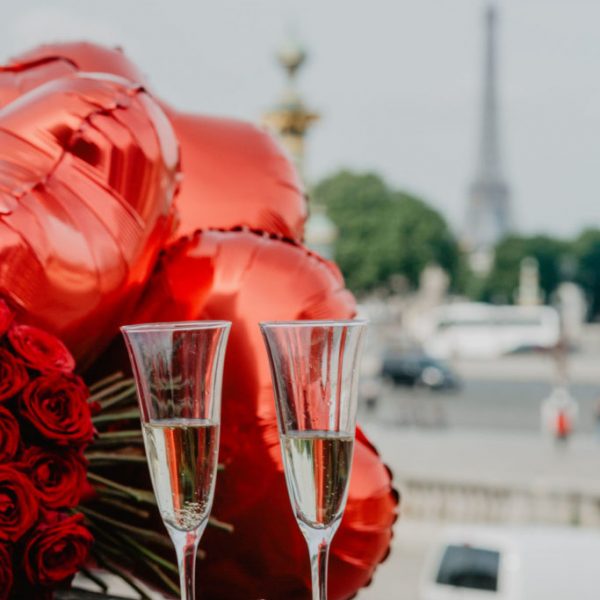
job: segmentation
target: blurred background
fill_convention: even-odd
[[[120,46],[143,68],[162,97],[177,108],[249,119],[273,130],[296,163],[309,192],[311,213],[306,232],[307,245],[337,262],[372,326],[363,363],[361,421],[395,474],[403,501],[392,553],[360,600],[444,599],[466,590],[470,598],[596,598],[600,583],[590,558],[600,550],[600,366],[600,179],[598,175],[600,116],[598,29],[600,4],[591,0],[454,0],[374,0],[370,2],[253,0],[207,3],[124,0],[93,3],[57,0],[51,4],[39,1],[4,6],[0,54],[3,59],[43,42],[85,39]]]

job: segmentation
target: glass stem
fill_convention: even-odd
[[[180,588],[181,600],[195,600],[195,569],[197,550],[202,531],[182,531],[172,528],[168,528],[170,536],[175,547],[177,558],[180,580]]]
[[[312,600],[327,600],[327,573],[329,553],[329,548],[333,532],[329,530],[313,530],[305,532],[308,545],[311,565],[312,585]]]

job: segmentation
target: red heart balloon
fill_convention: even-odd
[[[224,319],[233,321],[227,352],[224,377],[220,459],[227,467],[219,476],[213,515],[234,525],[234,534],[211,530],[206,532],[207,559],[199,564],[201,592],[211,599],[249,598],[290,599],[307,597],[311,581],[307,548],[292,514],[283,475],[269,365],[258,325],[259,320],[351,318],[355,310],[354,298],[343,288],[343,281],[336,267],[296,244],[269,236],[245,231],[207,231],[182,240],[166,252],[140,303],[143,313],[140,320],[169,320],[185,318]],[[329,591],[331,600],[348,598],[369,581],[378,563],[387,555],[397,503],[389,472],[363,434],[359,430],[346,513],[332,547]]]
[[[27,320],[55,333],[65,341],[82,364],[92,358],[116,333],[118,323],[129,315],[164,243],[172,228],[172,199],[176,185],[178,148],[171,126],[161,109],[140,86],[112,76],[85,76],[75,75],[54,80],[27,93],[0,110],[0,293],[9,299]]]
[[[231,228],[241,225],[301,241],[307,212],[306,201],[295,169],[273,138],[263,130],[251,124],[236,120],[181,113],[167,109],[181,147],[183,178],[181,189],[176,201],[179,213],[179,223],[173,239],[206,228]]]
[[[307,207],[300,180],[293,166],[275,140],[266,132],[251,124],[232,119],[210,117],[178,112],[167,105],[163,105],[172,123],[181,148],[183,179],[176,203],[179,213],[178,225],[172,239],[205,228],[229,228],[241,226],[262,230],[298,240],[302,240]],[[84,42],[41,45],[13,59],[11,67],[27,71],[28,67],[44,60],[66,61],[81,71],[112,73],[145,84],[145,77],[121,50]],[[29,75],[26,84],[32,86],[39,75],[39,82],[46,81],[51,72],[49,68]],[[0,75],[0,89],[10,82],[3,83]]]
[[[41,61],[66,61],[77,71],[114,74],[139,84],[146,85],[146,78],[133,62],[129,60],[121,48],[108,47],[93,43],[83,41],[69,42],[46,44],[41,45],[27,51],[11,59],[8,66],[21,67],[28,64],[35,64]]]
[[[30,62],[5,66],[0,66],[0,108],[8,104],[25,93],[46,82],[77,73],[77,68],[69,60],[60,58],[41,58]]]

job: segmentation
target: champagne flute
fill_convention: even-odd
[[[366,322],[358,320],[344,321],[310,321],[264,322],[260,325],[267,347],[273,380],[283,462],[288,492],[298,525],[307,542],[310,556],[313,600],[327,600],[327,569],[329,546],[341,520],[346,503],[354,445],[357,404],[358,363]]]
[[[121,327],[128,350],[136,383],[145,449],[155,496],[160,514],[176,550],[179,570],[181,595],[182,600],[195,600],[195,563],[198,544],[207,523],[213,500],[218,458],[221,390],[224,353],[231,323],[223,321],[145,324]]]

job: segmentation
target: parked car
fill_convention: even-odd
[[[389,352],[384,355],[382,367],[382,376],[396,385],[412,387],[421,386],[437,390],[452,390],[460,388],[460,379],[446,363],[424,354],[402,354]]]
[[[599,531],[562,527],[514,527],[454,526],[446,528],[435,545],[423,572],[419,596],[420,600],[529,600],[597,600],[600,596],[600,570],[595,559],[600,553],[600,535]]]

